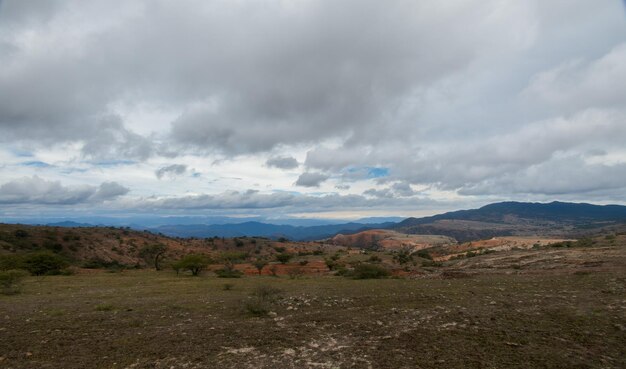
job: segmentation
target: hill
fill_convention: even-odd
[[[558,202],[544,203],[502,202],[487,205],[477,209],[455,211],[428,217],[418,218],[408,218],[394,225],[390,228],[397,231],[410,234],[436,234],[450,236],[462,242],[499,236],[520,236],[541,235],[559,237],[575,237],[607,227],[626,222],[626,206],[614,205],[597,205],[582,203],[570,203]]]
[[[449,237],[433,235],[413,235],[405,234],[390,230],[369,230],[349,235],[338,234],[328,241],[334,244],[343,246],[359,248],[363,249],[385,251],[398,250],[409,250],[414,251],[435,246],[456,244],[455,240]]]

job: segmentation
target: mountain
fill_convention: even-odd
[[[466,241],[476,239],[483,239],[498,236],[521,235],[534,235],[575,236],[585,232],[590,229],[605,227],[613,224],[626,222],[626,206],[616,205],[597,205],[582,203],[553,202],[549,203],[501,202],[484,206],[478,209],[456,211],[423,218],[408,218],[390,228],[400,232],[412,234],[437,234],[453,237],[460,241]]]
[[[47,223],[46,226],[57,227],[93,227],[94,225],[86,223],[82,223],[71,221],[59,221],[61,222]]]
[[[244,222],[235,224],[219,224],[207,225],[203,224],[189,225],[170,225],[162,226],[150,229],[150,231],[174,237],[198,237],[202,238],[215,237],[238,237],[247,236],[266,237],[276,239],[282,237],[293,240],[315,240],[328,238],[340,233],[353,233],[367,229],[380,228],[387,228],[395,224],[390,222],[369,224],[357,223],[332,224],[313,226],[303,226],[279,225],[257,222]]]

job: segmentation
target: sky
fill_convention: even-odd
[[[450,1],[368,0],[140,0],[132,1],[32,0],[0,0],[0,218],[161,215],[247,216],[355,219],[370,216],[418,216],[478,206],[497,201],[566,201],[626,204],[626,13],[623,0],[454,0]]]

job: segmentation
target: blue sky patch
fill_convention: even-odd
[[[368,168],[368,178],[378,178],[385,177],[389,176],[389,168],[381,167],[372,167]]]
[[[49,164],[41,161],[29,161],[25,162],[19,163],[23,166],[33,167],[40,168],[52,167],[53,166]]]

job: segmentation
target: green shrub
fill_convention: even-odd
[[[19,229],[14,232],[14,236],[18,238],[25,238],[29,237],[29,233],[25,230],[21,229]]]
[[[292,257],[292,255],[287,253],[281,253],[276,255],[276,260],[283,264],[286,264]]]
[[[264,259],[257,259],[252,263],[258,271],[259,273],[260,276],[261,274],[263,269],[268,263],[268,261]]]
[[[17,269],[22,269],[22,256],[17,254],[9,254],[5,255],[0,255],[0,271],[12,270]]]
[[[86,261],[82,264],[82,268],[93,269],[121,270],[127,268],[127,265],[122,264],[115,260],[108,261],[98,258],[93,258]]]
[[[33,275],[51,275],[60,274],[62,269],[67,268],[67,262],[61,257],[55,254],[44,252],[37,253],[25,254],[22,258],[22,267]]]
[[[19,293],[21,289],[21,281],[29,274],[23,270],[7,270],[5,271],[0,271],[0,292],[4,295],[11,295]]]
[[[243,272],[233,269],[220,269],[215,271],[216,275],[220,278],[240,278],[243,276]]]
[[[372,279],[383,278],[389,276],[390,274],[389,270],[379,265],[363,263],[356,266],[355,267],[351,275],[356,279]]]
[[[367,260],[371,263],[380,263],[382,260],[379,256],[375,255],[373,255]]]
[[[427,260],[422,262],[422,267],[442,267],[443,265],[443,263],[442,262],[438,262],[430,260]]]
[[[402,250],[395,254],[394,253],[393,260],[402,265],[407,263],[413,260],[413,258],[409,251],[405,250]]]

